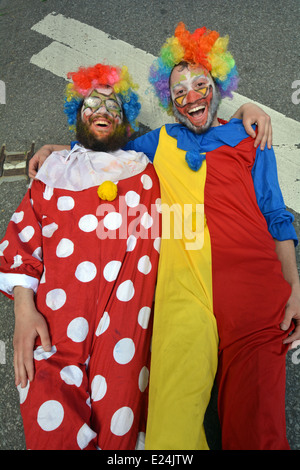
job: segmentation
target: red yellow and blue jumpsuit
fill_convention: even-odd
[[[212,128],[204,134],[198,136],[179,124],[170,124],[139,138],[128,146],[133,149],[144,151],[153,162],[160,181],[162,208],[162,240],[156,292],[150,382],[149,408],[146,441],[146,449],[208,449],[203,423],[215,376],[218,370],[218,406],[222,432],[222,449],[287,449],[285,418],[285,355],[288,347],[281,342],[287,334],[279,328],[290,293],[290,285],[284,280],[276,253],[274,239],[297,239],[292,223],[293,216],[286,210],[278,183],[274,151],[254,149],[253,139],[247,136],[240,120],[234,120],[224,125]],[[179,237],[170,207],[180,207],[182,214],[187,206],[194,208],[186,215],[193,221],[204,206],[203,222],[194,233],[196,243],[199,236],[200,249],[193,248],[191,237]],[[187,151],[202,154],[203,161],[199,171],[192,171],[185,160]]]

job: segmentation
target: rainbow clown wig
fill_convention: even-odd
[[[170,114],[172,114],[172,107],[169,83],[170,77],[173,67],[183,61],[202,66],[206,68],[210,73],[216,84],[220,92],[221,98],[228,97],[232,98],[232,91],[237,90],[238,80],[238,74],[233,57],[227,49],[229,36],[221,37],[218,32],[209,30],[205,27],[196,29],[194,33],[190,33],[182,22],[176,27],[174,36],[167,39],[160,52],[160,56],[155,60],[150,68],[149,80],[152,85],[159,100],[160,106]]]
[[[126,66],[120,67],[101,64],[96,64],[95,66],[86,68],[82,67],[76,72],[71,72],[67,74],[67,78],[72,80],[73,83],[69,83],[66,88],[66,92],[64,110],[68,117],[69,128],[74,131],[76,127],[77,114],[82,105],[84,99],[90,95],[93,90],[102,85],[110,85],[121,101],[124,113],[129,124],[127,131],[128,136],[138,129],[137,117],[140,111],[141,106],[137,95],[134,90],[138,88],[138,85],[133,83]]]

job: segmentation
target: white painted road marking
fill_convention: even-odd
[[[31,58],[31,63],[47,70],[60,77],[66,78],[67,72],[74,71],[80,66],[86,66],[105,61],[112,64],[127,65],[135,82],[139,84],[139,92],[142,104],[142,110],[139,118],[141,123],[152,129],[159,127],[167,122],[172,122],[170,117],[159,108],[155,97],[149,89],[148,76],[149,67],[154,60],[154,56],[123,41],[111,37],[99,30],[71,18],[67,18],[60,14],[51,13],[31,28],[55,41]],[[279,179],[285,201],[287,206],[300,214],[300,122],[288,118],[282,114],[256,102],[261,107],[271,116],[273,131],[273,143],[277,160]],[[228,119],[244,102],[250,102],[250,99],[236,93],[233,100],[226,100],[221,104],[220,111],[221,118]],[[291,101],[291,107],[295,105]]]

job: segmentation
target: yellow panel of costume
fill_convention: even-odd
[[[171,449],[208,449],[203,424],[204,416],[209,400],[217,368],[218,356],[218,337],[216,321],[213,314],[210,235],[206,224],[203,220],[204,190],[206,175],[206,162],[204,161],[199,171],[195,172],[191,171],[185,161],[185,151],[178,149],[176,140],[167,135],[166,128],[162,127],[154,164],[160,181],[162,209],[162,238],[155,303],[154,328],[152,352],[148,422],[146,436],[146,450]],[[168,370],[172,370],[172,375],[167,375]]]

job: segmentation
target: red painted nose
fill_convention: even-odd
[[[190,90],[186,96],[186,104],[191,103],[193,103],[198,100],[202,98],[202,94],[199,93],[193,90]]]

